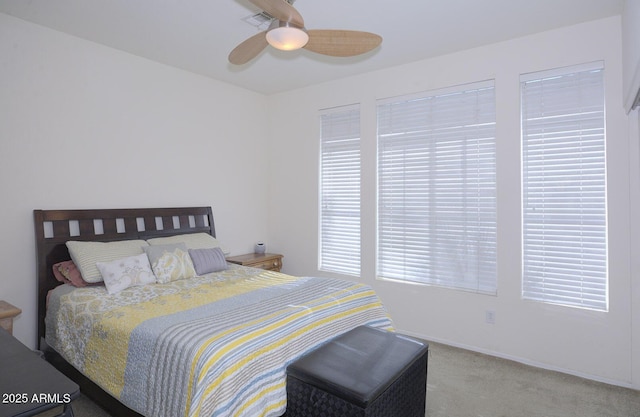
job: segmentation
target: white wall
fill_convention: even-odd
[[[218,235],[234,253],[250,252],[255,241],[267,238],[266,217],[265,203],[267,186],[265,153],[267,149],[265,97],[219,82],[149,61],[0,14],[0,191],[2,222],[0,241],[0,298],[20,307],[24,312],[14,321],[14,335],[33,348],[36,338],[36,289],[35,250],[32,209],[146,207],[205,205],[213,207]]]
[[[270,97],[271,149],[271,176],[269,231],[271,243],[286,255],[285,272],[302,275],[328,275],[317,270],[318,234],[318,109],[360,102],[362,111],[363,171],[362,190],[362,275],[359,279],[374,286],[388,308],[399,330],[426,338],[618,384],[640,388],[640,376],[637,367],[632,375],[632,354],[633,350],[631,328],[639,326],[632,318],[629,230],[629,159],[628,124],[622,104],[621,22],[615,17],[570,27],[306,88]],[[498,259],[498,296],[488,296],[432,287],[385,282],[375,279],[375,161],[376,143],[375,99],[495,78],[497,101]],[[520,230],[521,226],[520,192],[519,74],[604,59],[607,115],[610,281],[610,312],[604,313],[541,304],[521,300]],[[495,311],[496,324],[485,324],[486,310]]]
[[[624,6],[622,17],[622,35],[623,57],[623,76],[624,100],[625,108],[629,111],[633,103],[640,88],[640,0],[626,0]]]
[[[640,109],[637,109],[630,113],[629,123],[630,153],[629,151],[630,169],[630,211],[631,215],[630,234],[631,272],[632,287],[631,290],[631,301],[632,305],[631,314],[633,318],[632,323],[632,360],[631,365],[635,383],[640,377],[640,222],[637,218],[638,213],[640,213]]]

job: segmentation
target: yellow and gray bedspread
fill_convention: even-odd
[[[281,416],[286,408],[286,367],[298,357],[334,337],[361,324],[390,329],[392,324],[378,297],[369,286],[341,280],[321,278],[298,278],[279,273],[232,265],[226,271],[185,280],[129,288],[110,296],[103,287],[74,288],[66,285],[60,286],[51,294],[46,322],[46,341],[75,367],[128,407],[148,417],[203,416]]]

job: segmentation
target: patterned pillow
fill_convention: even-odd
[[[83,280],[79,270],[78,270],[72,260],[57,263],[53,265],[53,272],[56,279],[61,282],[70,284],[77,287],[83,287],[87,285],[87,282]]]
[[[72,260],[79,270],[83,279],[89,283],[97,283],[103,280],[99,270],[96,266],[96,262],[108,262],[144,253],[141,247],[149,245],[143,240],[123,240],[125,241],[103,242],[71,241],[65,242]]]
[[[193,262],[197,275],[202,275],[227,269],[227,263],[224,254],[220,248],[210,248],[206,249],[189,249],[189,254]]]
[[[176,243],[163,245],[147,246],[143,248],[148,257],[149,261],[159,283],[166,283],[177,280],[191,278],[197,275],[187,249],[185,243]]]
[[[153,273],[149,264],[148,258],[145,254],[141,254],[109,262],[97,262],[97,267],[102,275],[107,290],[109,294],[114,294],[132,286],[144,285],[156,282],[156,278]]]

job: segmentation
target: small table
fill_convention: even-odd
[[[283,255],[270,253],[259,254],[255,253],[250,253],[226,258],[227,261],[236,264],[279,272],[282,267],[282,261]]]
[[[0,327],[6,330],[12,335],[13,322],[13,318],[21,313],[21,309],[18,308],[5,301],[0,300]]]
[[[73,417],[71,401],[77,398],[80,394],[79,386],[57,370],[37,353],[29,349],[3,329],[0,330],[0,417],[21,417],[36,416],[46,411],[58,409],[57,416],[62,417]]]

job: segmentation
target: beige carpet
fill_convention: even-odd
[[[531,367],[517,363],[442,345],[431,343],[430,349],[426,416],[431,417],[640,417],[640,391],[617,387],[559,373]],[[75,417],[119,417],[107,414],[82,395],[73,405]]]
[[[427,416],[432,417],[608,417],[640,417],[640,392],[528,366],[511,361],[432,343],[428,375]]]

